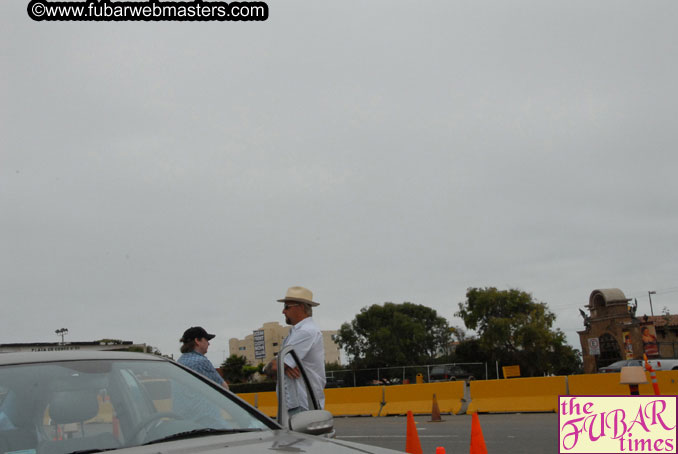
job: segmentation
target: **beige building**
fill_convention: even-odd
[[[281,325],[277,322],[268,322],[243,339],[231,338],[229,341],[229,355],[236,355],[246,357],[249,364],[254,365],[261,363],[266,363],[275,357],[281,348],[285,338],[289,333],[291,327]],[[337,333],[336,329],[333,331],[322,331],[323,337],[326,363],[340,363],[340,350],[334,339]]]

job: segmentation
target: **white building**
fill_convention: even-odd
[[[93,350],[108,351],[127,351],[131,349],[141,351],[146,351],[146,344],[135,344],[131,341],[93,341],[91,342],[74,342],[34,343],[22,343],[0,344],[0,353],[21,352],[35,352],[58,351],[67,351],[78,350],[89,351]]]

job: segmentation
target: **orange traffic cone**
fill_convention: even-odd
[[[470,454],[488,454],[482,431],[477,412],[472,413],[472,424],[471,433],[470,450]]]
[[[407,417],[406,446],[405,452],[411,454],[423,454],[412,412],[408,410]]]
[[[442,422],[442,420],[437,400],[436,394],[434,392],[433,396],[432,411],[431,419],[430,422]]]
[[[646,354],[643,355],[645,368],[650,374],[651,380],[655,396],[656,395],[661,395],[661,392],[659,388],[656,376],[656,374],[653,368],[649,362],[648,362]]]

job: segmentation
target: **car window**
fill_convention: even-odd
[[[11,430],[15,428],[11,420],[10,415],[13,406],[14,394],[7,388],[1,385],[0,386],[0,431]]]
[[[278,427],[265,417],[251,410],[236,398],[174,364],[166,361],[73,361],[0,367],[0,452],[25,451],[42,454],[60,454],[93,449],[111,449],[140,445],[181,432],[206,430],[264,430]]]

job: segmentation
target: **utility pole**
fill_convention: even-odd
[[[656,294],[656,291],[648,291],[648,295],[651,311],[651,315],[654,316],[653,311],[651,295],[654,294]]]

